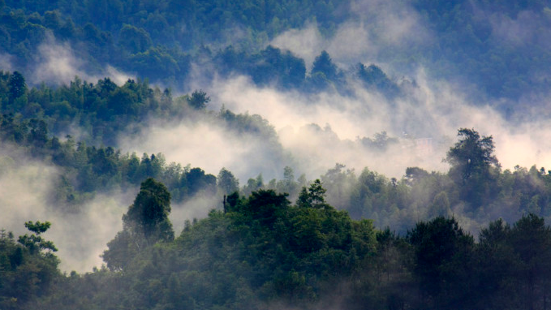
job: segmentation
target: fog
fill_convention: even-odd
[[[43,235],[46,240],[52,240],[59,251],[55,253],[61,260],[60,269],[66,271],[75,270],[79,272],[90,271],[93,266],[101,266],[102,261],[99,256],[106,248],[106,243],[111,240],[122,227],[122,215],[133,200],[136,192],[121,193],[115,191],[103,194],[97,194],[94,198],[82,205],[76,206],[66,206],[54,204],[54,197],[57,193],[56,185],[59,181],[60,172],[56,167],[28,159],[24,155],[4,144],[2,148],[0,162],[0,227],[7,231],[11,231],[17,236],[31,233],[25,228],[24,223],[28,221],[52,222],[51,228]]]
[[[224,167],[233,172],[243,184],[249,178],[262,173],[265,180],[282,177],[283,166],[290,165],[295,171],[295,175],[305,174],[312,181],[339,162],[360,172],[365,166],[389,177],[402,177],[407,167],[418,166],[428,170],[447,171],[448,165],[442,161],[447,151],[457,140],[456,135],[459,128],[474,128],[482,135],[493,135],[496,147],[496,154],[504,169],[511,169],[515,166],[549,165],[549,126],[544,122],[534,120],[520,124],[508,121],[489,105],[468,101],[467,96],[445,81],[430,81],[422,69],[413,78],[417,86],[409,90],[406,96],[390,102],[385,97],[357,86],[352,96],[344,96],[330,91],[314,95],[305,95],[292,91],[281,91],[267,87],[260,88],[253,85],[247,77],[236,77],[225,80],[217,78],[207,91],[212,98],[209,108],[216,112],[223,106],[236,113],[257,114],[268,120],[275,130],[283,152],[266,151],[266,142],[253,134],[237,134],[209,120],[199,120],[193,125],[184,122],[166,124],[159,120],[151,122],[139,136],[130,139],[121,134],[120,145],[126,150],[136,150],[147,152],[162,152],[168,160],[200,167],[215,175]],[[371,137],[380,132],[387,132],[388,136],[398,138],[399,143],[391,146],[385,152],[368,149],[360,143],[360,138]],[[430,142],[426,149],[418,145],[419,138]]]
[[[248,133],[239,133],[224,126],[222,121],[196,114],[194,122],[187,119],[182,121],[166,122],[159,120],[153,120],[138,134],[133,135],[122,133],[119,138],[119,147],[126,151],[135,151],[148,154],[162,152],[168,162],[174,162],[193,167],[198,167],[213,175],[217,175],[220,170],[225,167],[240,179],[245,180],[262,172],[268,177],[276,177],[283,173],[283,167],[291,163],[289,158],[283,154],[280,146],[272,141],[267,141],[263,137]]]
[[[51,227],[42,236],[47,240],[52,241],[58,250],[55,254],[61,260],[60,269],[65,272],[76,271],[81,273],[92,271],[93,267],[102,267],[103,261],[100,256],[107,248],[107,243],[114,238],[117,233],[122,230],[122,216],[133,202],[138,191],[138,187],[124,192],[117,190],[95,194],[92,199],[80,205],[60,205],[54,202],[54,196],[58,194],[56,186],[59,181],[61,171],[53,166],[25,158],[25,156],[4,144],[0,157],[0,215],[0,228],[13,232],[16,238],[21,235],[33,233],[25,228],[24,223],[28,221],[51,222]],[[189,219],[206,217],[207,213],[219,203],[215,197],[196,197],[183,204],[173,204],[170,218],[173,223],[176,236],[183,230],[185,220]]]
[[[109,65],[95,73],[89,73],[90,64],[76,56],[72,47],[67,43],[58,42],[50,33],[38,48],[38,53],[35,59],[37,66],[31,70],[32,74],[28,75],[29,82],[37,85],[43,82],[54,85],[59,85],[68,84],[77,77],[90,82],[94,82],[105,77],[109,77],[115,84],[122,85],[132,76],[128,74],[121,72]],[[2,60],[4,58],[0,58],[0,65]]]
[[[369,91],[351,82],[352,95],[344,95],[330,91],[307,95],[292,91],[282,91],[269,87],[257,87],[246,77],[201,79],[201,73],[195,72],[192,78],[205,82],[196,86],[204,88],[212,100],[207,108],[213,112],[208,116],[169,122],[161,119],[151,119],[138,134],[120,133],[118,146],[123,152],[163,153],[168,161],[201,168],[215,176],[224,167],[238,177],[242,185],[250,178],[262,174],[265,181],[283,177],[283,167],[293,167],[295,177],[304,174],[311,181],[339,163],[360,172],[364,167],[390,177],[402,178],[407,167],[418,166],[427,170],[447,171],[448,165],[441,161],[456,140],[457,129],[466,127],[494,137],[497,157],[505,170],[517,166],[528,167],[534,165],[551,168],[551,124],[536,117],[525,117],[522,123],[505,119],[494,107],[494,102],[474,102],[468,88],[446,81],[432,80],[422,67],[401,73],[399,63],[388,61],[387,50],[402,50],[431,43],[432,34],[413,10],[394,1],[369,0],[356,2],[352,8],[358,18],[339,27],[332,38],[325,39],[315,23],[306,24],[302,29],[292,29],[275,38],[269,43],[305,59],[308,68],[323,49],[327,51],[343,71],[357,62],[380,65],[396,82],[404,75],[417,85],[405,88],[405,96],[390,100],[375,91]],[[99,256],[122,226],[121,218],[137,192],[117,192],[101,193],[72,213],[57,212],[48,202],[55,193],[54,185],[60,174],[55,167],[27,159],[12,160],[20,156],[6,153],[3,158],[0,177],[0,226],[17,234],[25,234],[24,222],[31,220],[50,221],[53,227],[43,236],[58,246],[63,270],[90,271],[92,266],[99,266],[102,262]],[[107,76],[120,85],[131,76],[107,65],[100,74],[87,73],[85,60],[76,57],[72,47],[49,37],[39,48],[35,73],[29,80],[33,83],[47,82],[67,84],[77,76],[90,82]],[[272,126],[277,135],[273,141],[255,133],[240,133],[227,127],[214,116],[223,106],[236,113],[258,114]],[[540,40],[533,24],[524,23],[532,17],[527,12],[514,19],[492,15],[493,36],[516,43],[521,39]],[[170,217],[178,235],[186,219],[200,218],[219,203],[214,199],[196,198],[181,206],[175,205]],[[372,138],[383,131],[399,142],[381,150],[370,149],[361,143],[362,138]],[[0,55],[0,66],[11,71],[10,55]],[[548,98],[540,98],[539,106],[550,107]],[[529,115],[548,114],[531,110]],[[421,147],[420,140],[428,142],[428,146]]]
[[[362,0],[352,2],[350,10],[352,18],[338,27],[333,36],[324,39],[316,23],[307,22],[302,29],[291,29],[279,35],[269,43],[274,46],[292,51],[296,55],[304,59],[309,70],[314,60],[323,50],[327,51],[338,64],[345,68],[359,62],[368,63],[389,61],[389,55],[393,55],[395,50],[400,51],[414,51],[427,45],[433,41],[433,35],[428,26],[423,23],[418,13],[409,4],[402,1]],[[383,67],[393,66],[397,63],[385,63]]]

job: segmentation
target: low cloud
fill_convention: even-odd
[[[422,20],[415,9],[401,1],[363,0],[352,2],[350,12],[352,19],[338,26],[334,34],[329,38],[324,38],[315,23],[308,22],[302,29],[290,29],[273,39],[270,44],[277,47],[288,50],[305,60],[307,66],[311,66],[315,58],[325,49],[335,61],[345,68],[358,62],[369,63],[389,62],[389,51],[397,50],[401,51],[417,49],[430,43],[433,37],[432,33]]]
[[[315,178],[320,171],[333,167],[335,162],[346,164],[351,168],[361,169],[365,167],[395,177],[401,177],[408,166],[418,166],[431,170],[447,171],[448,165],[441,162],[447,151],[457,140],[456,135],[459,128],[475,128],[482,135],[493,135],[496,146],[496,154],[504,168],[511,169],[515,166],[549,165],[551,144],[547,143],[551,130],[545,122],[537,120],[527,121],[521,124],[507,120],[489,105],[468,101],[467,96],[458,91],[451,85],[441,81],[430,81],[421,69],[415,77],[418,86],[404,97],[394,101],[388,101],[383,97],[360,88],[356,88],[354,96],[343,96],[333,93],[324,93],[313,96],[304,96],[294,92],[281,92],[268,88],[256,88],[244,77],[216,83],[211,93],[216,94],[216,100],[235,112],[248,112],[265,116],[278,132],[281,145],[299,162],[308,163],[298,169],[304,172],[317,171],[308,175]],[[401,142],[383,153],[374,152],[359,145],[358,138],[371,137],[384,131],[391,137],[397,137]],[[419,152],[416,139],[428,139],[430,146],[428,152]],[[319,129],[314,130],[311,124],[316,124]]]
[[[64,271],[74,270],[80,272],[91,271],[94,266],[101,267],[102,261],[99,255],[106,249],[107,242],[111,240],[122,227],[122,215],[133,200],[134,193],[126,193],[114,192],[107,194],[98,194],[90,201],[82,205],[74,206],[65,206],[52,203],[54,197],[57,193],[56,185],[60,176],[60,171],[55,167],[35,161],[26,159],[20,154],[3,144],[0,160],[0,228],[11,231],[17,236],[30,233],[23,225],[28,221],[52,222],[51,228],[43,235],[45,239],[53,241],[59,251],[55,253],[61,260],[60,269]]]
[[[205,196],[200,194],[181,204],[172,204],[171,208],[172,210],[169,217],[173,225],[175,235],[178,236],[184,228],[185,223],[188,219],[190,222],[194,219],[199,219],[206,218],[209,212],[214,209],[222,210],[222,199],[216,196]]]
[[[52,35],[48,35],[42,44],[38,48],[38,53],[36,59],[36,68],[33,68],[32,75],[28,78],[32,83],[37,84],[44,82],[54,84],[68,84],[75,79],[76,76],[87,81],[96,81],[101,78],[108,77],[112,79],[116,84],[121,85],[133,76],[119,71],[113,67],[108,65],[106,67],[95,74],[89,74],[88,64],[83,60],[78,58],[75,54],[71,46],[67,43],[58,42]]]
[[[316,56],[320,54],[320,52],[326,48],[326,44],[321,34],[318,29],[316,24],[312,23],[308,23],[303,29],[291,29],[279,35],[270,42],[271,45],[282,49],[289,50],[299,57],[305,60],[306,66],[311,66]]]
[[[217,175],[220,170],[225,167],[242,180],[258,174],[261,170],[266,177],[275,177],[288,164],[278,145],[266,140],[262,137],[247,133],[242,133],[226,128],[222,120],[207,117],[202,118],[199,114],[194,122],[187,119],[180,122],[167,123],[160,120],[153,120],[139,133],[135,135],[120,134],[118,146],[126,151],[151,154],[161,152],[168,162],[174,162],[193,167],[199,167],[207,173]]]
[[[104,263],[100,256],[107,248],[106,244],[115,237],[116,233],[122,230],[122,215],[127,212],[128,207],[133,201],[133,195],[129,193],[124,194],[117,191],[117,193],[101,194],[96,195],[92,200],[80,206],[80,210],[73,214],[56,214],[52,222],[52,230],[47,232],[47,238],[55,243],[59,250],[57,254],[61,259],[61,264],[60,268],[65,271],[74,270],[78,272],[90,272],[93,266],[98,267]]]

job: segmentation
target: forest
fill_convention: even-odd
[[[245,1],[145,0],[29,1],[0,0],[0,309],[431,309],[548,309],[551,303],[551,182],[548,107],[551,24],[551,1],[378,1],[249,0]]]

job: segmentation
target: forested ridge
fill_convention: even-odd
[[[446,136],[439,117],[480,120],[531,130],[547,131],[550,49],[551,1],[362,1],[262,0],[233,1],[119,0],[54,1],[0,0],[0,203],[0,286],[0,309],[462,309],[547,309],[551,304],[551,172],[545,161],[528,166],[503,167],[496,153],[498,135],[513,135],[514,131],[489,132],[466,125],[456,126],[453,137]],[[322,157],[353,150],[348,159],[361,155],[373,160],[383,158],[385,165],[399,167],[397,154],[422,164],[406,167],[399,176],[387,176],[371,166],[351,168],[349,163],[333,161],[320,175],[308,170]],[[248,175],[244,178],[222,165],[198,166],[192,159],[194,133],[218,146],[204,157],[235,157]],[[72,271],[61,264],[71,251],[93,252],[99,235],[110,234],[101,246],[101,262],[91,269]],[[162,132],[147,138],[192,145],[180,152],[185,162],[169,162],[163,152],[136,153],[148,134]],[[339,137],[331,125],[355,125],[347,111],[381,131],[363,130],[353,138]],[[272,116],[247,112],[253,106],[274,106],[267,110],[297,123],[298,133],[288,124],[277,127]],[[447,168],[433,171],[429,162],[438,156],[436,147],[446,149],[439,158]],[[252,105],[234,104],[250,91]],[[239,88],[223,96],[212,91],[225,92],[224,83]],[[319,115],[315,122],[292,113]],[[114,207],[104,197],[127,201]],[[2,226],[12,227],[23,217],[16,234]],[[543,139],[536,153],[547,152]],[[514,145],[529,152],[529,143]],[[289,147],[298,141],[305,149]]]
[[[259,85],[278,82],[281,87],[308,91],[324,89],[332,85],[345,89],[343,75],[354,76],[347,66],[359,63],[341,64],[336,75],[329,65],[320,70],[306,71],[304,59],[269,46],[274,38],[288,30],[315,24],[325,38],[334,38],[339,35],[339,27],[346,27],[350,23],[376,23],[378,14],[394,13],[380,10],[386,7],[377,2],[331,1],[157,1],[116,1],[88,1],[81,3],[66,1],[3,1],[0,12],[1,49],[5,60],[29,73],[42,62],[50,46],[54,54],[70,49],[77,59],[85,59],[81,69],[91,73],[103,74],[107,65],[153,81],[161,81],[168,85],[181,87],[182,83],[189,83],[195,65],[204,75],[236,73],[248,75]],[[395,72],[405,72],[410,77],[418,67],[426,67],[435,78],[455,79],[479,89],[475,96],[485,96],[489,99],[513,99],[497,106],[506,114],[526,108],[514,106],[513,101],[527,97],[540,98],[549,86],[549,79],[543,69],[549,61],[549,28],[551,2],[545,1],[457,1],[437,4],[426,0],[402,3],[430,35],[431,39],[416,45],[408,42],[409,38],[401,38],[403,45],[393,46],[372,57],[374,62],[389,63]],[[384,35],[374,30],[373,44],[385,43]],[[412,31],[411,36],[420,35]]]
[[[142,182],[139,194],[123,218],[124,227],[108,245],[103,257],[108,265],[91,273],[63,275],[56,269],[55,247],[38,236],[47,230],[51,223],[25,223],[34,234],[22,236],[17,244],[13,235],[3,232],[1,240],[2,250],[2,307],[8,309],[72,309],[76,308],[171,309],[189,308],[220,309],[261,309],[275,307],[317,308],[322,305],[358,309],[440,309],[545,309],[548,303],[551,230],[539,216],[526,214],[511,226],[500,219],[482,228],[477,240],[462,229],[453,217],[439,217],[418,223],[401,236],[389,230],[377,230],[370,220],[352,220],[346,211],[338,211],[324,201],[325,191],[318,180],[302,190],[295,204],[291,204],[286,194],[278,194],[272,190],[259,190],[244,198],[236,193],[228,196],[223,210],[212,210],[207,218],[187,223],[182,232],[176,236],[168,219],[170,211],[170,195],[165,186],[152,179]]]

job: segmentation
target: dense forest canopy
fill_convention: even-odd
[[[70,72],[58,73],[57,78],[72,79],[71,73],[80,72],[96,76],[105,74],[107,66],[153,81],[159,81],[180,88],[191,82],[197,67],[204,74],[232,72],[249,76],[260,86],[273,81],[284,87],[309,91],[327,87],[327,80],[343,88],[335,74],[316,70],[305,72],[303,59],[286,52],[273,51],[270,42],[279,42],[296,29],[303,29],[313,24],[321,37],[330,42],[358,45],[363,48],[369,62],[379,62],[401,75],[412,75],[419,67],[427,68],[432,77],[452,80],[478,89],[477,95],[490,99],[508,99],[498,107],[505,113],[517,111],[513,101],[527,97],[537,99],[545,95],[550,81],[543,69],[549,61],[549,20],[551,4],[547,1],[460,1],[436,3],[429,1],[294,1],[155,1],[78,1],[4,1],[0,13],[3,62],[14,68],[23,68],[29,73],[49,61],[53,67],[56,60],[64,57],[74,68]],[[348,66],[367,61],[359,52],[351,50],[352,57],[333,47],[342,62],[339,70],[348,71]],[[367,36],[369,44],[362,44],[362,40],[353,40],[358,33]],[[386,91],[396,93],[395,86],[378,83]],[[303,42],[316,39],[303,36]],[[373,52],[368,46],[380,46]],[[324,77],[317,76],[318,71],[324,73]],[[297,54],[301,49],[290,49]],[[323,55],[319,49],[316,55]]]
[[[52,1],[0,0],[0,271],[0,309],[318,309],[546,309],[550,306],[551,272],[551,185],[548,113],[551,1],[334,1],[330,0],[168,1],[119,0],[105,1]]]

